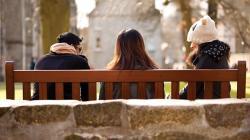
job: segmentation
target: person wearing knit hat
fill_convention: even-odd
[[[229,67],[229,63],[228,63],[230,55],[230,46],[222,41],[218,40],[218,31],[215,25],[215,22],[208,16],[204,16],[193,24],[190,28],[187,37],[187,41],[191,43],[191,47],[193,50],[188,58],[192,58],[191,59],[185,60],[190,63],[194,66],[195,69],[228,69]],[[196,85],[196,98],[204,98],[204,82],[197,82]],[[213,85],[213,97],[211,98],[220,98],[221,96],[220,90],[221,86],[220,82],[214,82]],[[183,99],[187,99],[187,93],[188,87],[186,86],[180,93],[180,98]],[[229,83],[229,88],[227,89],[230,89],[230,85]]]
[[[199,20],[192,25],[188,33],[187,37],[187,41],[190,42],[198,44],[201,44],[206,42],[210,42],[218,39],[217,30],[215,24],[215,23],[209,16],[205,16]]]

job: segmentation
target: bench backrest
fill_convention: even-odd
[[[130,82],[138,82],[138,98],[142,99],[146,99],[145,82],[154,82],[155,88],[155,93],[154,98],[164,98],[164,87],[163,82],[171,82],[171,98],[175,99],[179,99],[179,85],[180,81],[188,82],[188,99],[192,100],[196,98],[196,81],[204,81],[204,87],[205,93],[203,97],[207,99],[212,98],[213,86],[214,81],[221,81],[221,98],[226,98],[230,97],[230,95],[228,87],[229,81],[237,81],[237,98],[245,98],[246,74],[246,61],[239,61],[237,69],[214,69],[192,70],[174,70],[170,69],[148,70],[116,70],[112,71],[106,70],[14,70],[14,62],[8,60],[5,65],[6,77],[6,94],[7,99],[14,99],[15,92],[15,88],[14,83],[23,83],[23,99],[29,100],[31,97],[31,83],[35,82],[39,83],[39,99],[47,99],[47,82],[56,82],[56,99],[63,99],[63,82],[72,82],[72,98],[78,100],[80,99],[80,82],[88,82],[89,86],[89,91],[85,94],[89,94],[89,100],[96,100],[96,82],[105,82],[105,99],[112,99],[113,82],[121,82],[122,86],[121,90],[123,99],[128,99],[130,94],[129,85]]]

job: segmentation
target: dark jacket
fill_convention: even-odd
[[[148,82],[145,84],[146,90],[145,88],[146,92],[146,98],[149,99],[153,98],[154,96],[154,83],[150,82]],[[113,99],[121,99],[121,83],[117,82],[115,83],[113,83]],[[138,84],[134,82],[131,82],[129,86],[130,90],[130,99],[134,99],[138,98],[137,87],[138,89]],[[100,100],[104,100],[105,98],[105,83],[101,83],[99,98]],[[136,70],[145,70],[150,68],[144,68],[146,67],[139,65],[141,64],[137,64],[135,68],[133,69]]]
[[[121,96],[121,83],[120,83],[116,82],[118,83],[113,83],[113,97],[111,98],[115,99],[119,99],[123,98]],[[146,98],[148,99],[152,99],[154,96],[154,83],[147,82],[145,86],[146,86]],[[130,87],[129,85],[130,91],[130,99],[138,99],[138,95],[137,91],[138,85],[137,83],[130,83]],[[99,100],[104,100],[105,98],[105,83],[101,83],[99,98]]]
[[[230,47],[225,43],[218,40],[214,40],[216,41],[208,42],[204,43],[199,45],[199,48],[194,60],[193,63],[196,69],[228,69],[229,67],[228,61],[230,53]],[[201,100],[204,96],[204,82],[197,82],[196,85],[196,98],[201,98]],[[220,92],[221,85],[220,82],[213,82],[213,98],[220,98],[221,93]],[[183,99],[187,99],[187,85],[180,93],[180,98]]]
[[[90,69],[87,58],[86,57],[82,55],[66,54],[59,54],[52,52],[46,55],[37,62],[35,66],[35,70],[75,70],[86,69]],[[67,99],[72,99],[72,87],[71,83],[64,83],[64,98]],[[47,86],[48,99],[55,99],[55,84],[53,83],[49,83]],[[84,83],[81,83],[81,100],[88,100],[88,95],[85,93],[88,93],[88,84]],[[39,87],[38,83],[35,83],[34,86],[34,94],[32,98],[34,100],[40,99],[39,98]]]

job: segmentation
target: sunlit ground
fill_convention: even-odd
[[[15,99],[20,100],[23,98],[22,93],[22,85],[20,84],[15,84],[16,89],[15,92]],[[246,90],[246,97],[249,98],[250,98],[250,72],[247,73]],[[6,99],[5,83],[0,83],[0,99]],[[236,82],[231,82],[231,97],[235,98],[236,96],[237,86]],[[165,83],[165,89],[166,95],[170,95],[169,94],[171,90],[170,87],[170,83],[168,82],[169,83]],[[182,89],[185,85],[185,83],[181,82],[180,85],[180,89]],[[99,91],[99,88],[96,90]]]

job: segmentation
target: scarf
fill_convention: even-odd
[[[74,47],[74,46],[69,45],[66,43],[57,43],[53,44],[50,48],[50,51],[58,54],[72,54],[77,55],[77,52],[75,48]]]

